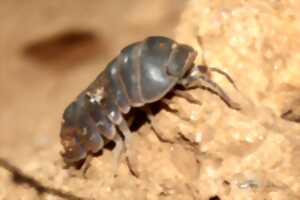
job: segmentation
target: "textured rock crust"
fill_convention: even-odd
[[[127,1],[123,4],[106,1],[100,5],[95,0],[88,6],[84,4],[60,4],[55,1],[50,5],[28,0],[28,6],[19,7],[12,3],[3,3],[1,14],[18,7],[19,15],[11,16],[1,30],[4,40],[0,41],[8,47],[1,49],[0,62],[0,86],[1,90],[0,109],[1,130],[0,139],[0,199],[123,199],[224,200],[243,199],[292,200],[300,199],[300,124],[296,122],[300,114],[300,78],[300,57],[297,53],[300,49],[300,1],[249,0],[189,0],[178,23],[176,18],[185,4],[178,1],[165,0],[138,4],[134,1]],[[163,109],[154,116],[153,128],[146,122],[134,133],[130,160],[123,159],[115,178],[112,163],[111,149],[106,149],[92,161],[84,179],[77,170],[64,170],[62,161],[58,154],[61,149],[58,138],[61,115],[64,108],[95,76],[99,69],[99,65],[103,65],[125,44],[152,34],[172,35],[174,28],[176,40],[192,45],[199,52],[197,63],[219,68],[231,75],[240,90],[235,90],[229,82],[218,74],[213,74],[212,79],[222,86],[229,96],[242,105],[242,110],[238,111],[228,108],[220,98],[206,90],[197,89],[189,92],[202,102],[202,106],[192,104],[181,98],[175,97],[170,100],[170,107],[179,112],[175,113]],[[75,37],[75,41],[79,40],[79,46],[70,46],[68,41],[74,37],[74,31],[82,33]],[[43,10],[44,15],[37,17],[32,10]],[[62,55],[56,53],[56,49],[62,49],[70,53]],[[21,23],[28,28],[24,30],[12,25]],[[103,12],[97,12],[96,8],[105,5]],[[100,63],[96,55],[103,51]],[[35,28],[46,22],[45,28]],[[63,27],[72,27],[71,31],[65,31]],[[125,14],[124,8],[133,12]],[[112,25],[106,23],[110,17]],[[85,34],[87,30],[91,30],[92,34]],[[144,10],[141,14],[135,10]],[[14,180],[10,173],[14,172]]]
[[[193,127],[191,133],[200,133],[202,139],[199,145],[199,159],[200,167],[199,177],[196,181],[200,199],[206,199],[215,194],[221,199],[300,199],[300,179],[299,175],[300,167],[299,152],[300,146],[299,124],[281,119],[281,114],[287,114],[286,119],[295,121],[299,115],[299,94],[300,58],[297,53],[300,47],[298,38],[300,33],[299,14],[300,2],[296,1],[204,1],[191,0],[184,12],[180,24],[177,28],[177,39],[188,42],[198,48],[200,53],[199,62],[204,62],[209,66],[218,67],[229,73],[236,82],[240,91],[232,94],[242,106],[242,111],[238,112],[225,108],[219,100],[208,94],[203,93],[201,99],[204,103],[201,109],[192,108],[188,110],[197,110],[200,116]],[[219,83],[232,92],[225,80],[220,80],[216,78]],[[197,36],[201,38],[202,43],[200,47],[196,40]],[[191,132],[181,132],[186,135]]]

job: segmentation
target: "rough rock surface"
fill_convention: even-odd
[[[10,1],[0,6],[2,18],[8,16],[5,24],[1,26],[0,85],[1,90],[0,109],[1,130],[0,139],[0,199],[148,199],[227,200],[252,199],[293,200],[300,199],[300,127],[299,120],[300,58],[297,53],[300,49],[298,38],[300,34],[300,1],[220,0],[189,0],[183,12],[180,21],[176,21],[185,3],[167,0],[149,3],[132,1],[103,1],[101,5],[92,0],[90,5],[71,3],[58,4],[57,1],[47,4],[32,0],[23,5]],[[171,36],[174,29],[176,40],[192,45],[199,52],[197,63],[220,68],[230,74],[238,87],[237,91],[221,75],[213,74],[212,79],[222,86],[229,96],[241,105],[242,111],[231,109],[217,96],[205,90],[197,89],[189,92],[201,101],[202,105],[192,104],[179,97],[173,97],[169,106],[179,112],[173,113],[163,109],[155,115],[152,127],[146,122],[133,134],[132,155],[129,161],[123,160],[114,178],[111,150],[106,149],[92,161],[84,179],[77,170],[64,170],[62,161],[58,154],[61,149],[58,137],[61,115],[64,108],[95,76],[99,71],[99,66],[103,65],[125,44],[152,34],[163,34]],[[68,45],[70,40],[80,45]],[[8,14],[14,9],[18,14]],[[96,10],[102,6],[101,13]],[[142,14],[135,10],[143,10]]]
[[[213,195],[217,195],[221,199],[300,199],[300,180],[299,173],[300,169],[299,150],[300,146],[299,124],[295,123],[299,113],[299,71],[300,58],[297,52],[300,47],[298,38],[300,33],[298,9],[300,5],[300,1],[197,1],[190,1],[182,17],[181,22],[177,29],[177,39],[194,45],[200,51],[199,63],[205,63],[209,66],[218,67],[230,74],[238,86],[240,92],[236,92],[228,86],[225,79],[215,78],[242,105],[242,109],[239,113],[223,106],[221,101],[208,94],[202,94],[201,99],[204,103],[201,109],[192,108],[187,110],[199,110],[199,117],[190,132],[182,132],[183,136],[192,133],[199,133],[202,139],[198,149],[200,153],[199,158],[200,167],[199,177],[196,181],[200,199],[206,199]],[[288,121],[281,118],[282,114],[287,119],[293,121]],[[196,37],[200,38],[201,43],[196,41]]]

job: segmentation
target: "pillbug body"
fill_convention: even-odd
[[[105,144],[110,141],[114,141],[116,145],[114,150],[117,157],[123,149],[123,139],[119,133],[123,134],[125,142],[125,146],[129,144],[131,133],[123,116],[128,113],[132,107],[142,107],[147,104],[160,100],[178,84],[182,85],[184,88],[201,87],[208,87],[216,93],[231,106],[234,107],[234,102],[232,102],[218,85],[209,79],[206,72],[203,72],[203,68],[194,64],[197,52],[191,47],[184,44],[180,44],[169,38],[157,36],[147,38],[143,41],[137,42],[130,45],[121,50],[120,54],[110,62],[104,70],[98,76],[66,109],[63,115],[63,122],[60,135],[62,144],[64,148],[62,155],[66,163],[73,163],[86,158],[87,155],[95,153],[102,149]]]

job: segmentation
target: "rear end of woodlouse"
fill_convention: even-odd
[[[113,140],[116,145],[113,151],[116,161],[124,148],[123,143],[125,143],[125,148],[129,147],[131,133],[123,116],[128,113],[132,107],[142,107],[148,104],[161,100],[167,93],[175,91],[174,86],[180,84],[186,89],[196,87],[205,87],[217,93],[226,103],[232,107],[236,106],[216,83],[209,79],[206,73],[203,73],[203,67],[196,66],[194,63],[197,53],[192,47],[184,44],[180,44],[169,38],[158,36],[149,37],[142,41],[134,43],[122,49],[119,55],[113,59],[91,84],[67,107],[63,115],[63,122],[60,135],[62,144],[64,148],[63,157],[66,163],[73,163],[86,158],[87,155],[95,153],[102,149],[105,144]],[[184,90],[181,90],[179,95],[192,101],[196,101],[189,96],[184,94]]]

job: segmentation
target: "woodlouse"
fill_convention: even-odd
[[[126,148],[129,144],[131,132],[125,119],[124,115],[128,113],[132,107],[142,107],[147,104],[160,100],[169,92],[174,91],[175,85],[181,85],[184,89],[188,89],[196,87],[206,87],[210,89],[220,96],[229,106],[238,108],[236,104],[232,101],[228,97],[219,86],[208,77],[208,70],[217,71],[223,74],[231,81],[230,77],[220,70],[196,65],[194,63],[197,53],[192,47],[184,44],[180,44],[169,38],[160,36],[149,37],[142,41],[134,43],[121,50],[120,54],[109,63],[103,72],[99,74],[95,80],[67,107],[63,115],[63,121],[60,135],[62,144],[64,148],[62,155],[66,163],[74,163],[80,160],[85,159],[87,155],[95,153],[102,149],[105,144],[110,141],[114,141],[116,145],[113,152],[117,159],[123,148],[123,138],[119,135],[122,134],[124,138]],[[179,90],[178,94],[190,100],[194,100],[183,90]]]

